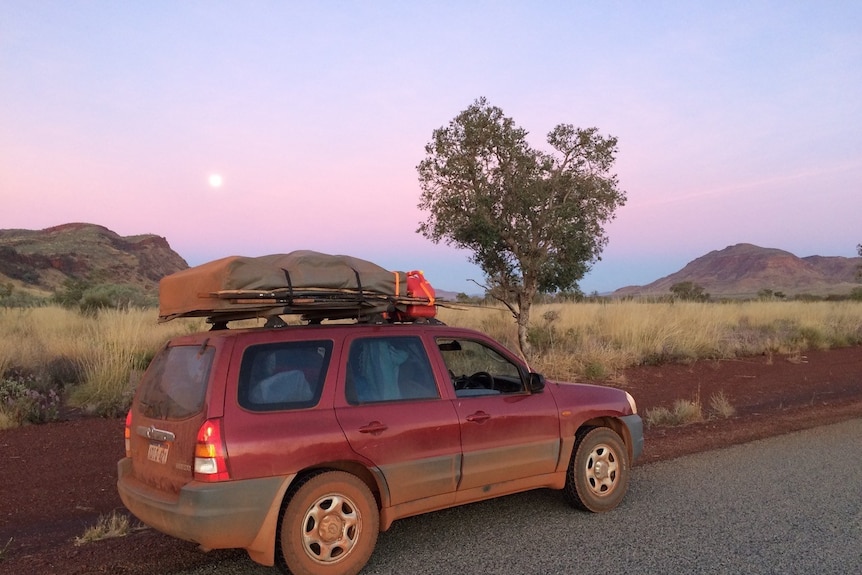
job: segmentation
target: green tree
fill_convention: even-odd
[[[91,282],[87,280],[72,277],[68,277],[63,281],[62,288],[54,293],[53,299],[57,303],[68,308],[77,307],[81,300],[85,291],[93,287]]]
[[[671,285],[670,290],[675,299],[687,301],[708,301],[711,296],[706,292],[704,287],[691,281],[685,281]],[[771,290],[766,290],[770,298],[774,294]]]
[[[418,208],[428,212],[428,220],[421,222],[417,231],[437,244],[441,241],[473,252],[470,259],[484,271],[486,292],[507,306],[517,321],[519,344],[523,355],[530,356],[528,333],[531,306],[537,294],[576,289],[578,282],[599,257],[608,240],[603,226],[614,218],[615,210],[627,200],[611,170],[617,151],[617,138],[600,135],[597,128],[580,129],[568,124],[557,125],[546,138],[553,151],[548,153],[530,147],[526,131],[482,97],[446,125],[434,131],[431,141],[425,147],[426,157],[417,167],[422,192]]]

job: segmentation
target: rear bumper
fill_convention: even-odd
[[[625,416],[620,418],[627,430],[628,435],[631,439],[631,460],[633,462],[639,458],[643,451],[644,446],[643,425],[641,417],[636,414]]]
[[[197,543],[207,549],[230,548],[245,548],[253,558],[270,556],[273,550],[275,533],[282,498],[293,476],[208,483],[192,481],[180,490],[178,495],[166,494],[140,482],[132,475],[132,459],[124,458],[118,462],[118,491],[123,504],[141,521],[157,530],[177,538]]]

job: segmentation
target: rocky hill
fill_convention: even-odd
[[[628,286],[614,292],[613,296],[646,296],[669,295],[671,286],[683,282],[692,282],[701,286],[714,297],[752,297],[762,290],[770,290],[792,296],[803,294],[819,295],[846,294],[860,285],[857,280],[857,272],[862,264],[862,257],[840,257],[812,256],[800,258],[786,251],[747,244],[738,244],[719,251],[713,251],[688,263],[683,269],[644,286]]]
[[[44,292],[53,292],[69,278],[103,283],[135,285],[147,292],[156,293],[159,281],[163,276],[189,267],[186,261],[173,251],[165,238],[151,234],[123,237],[102,226],[85,223],[71,223],[40,230],[0,229],[0,283],[10,283],[17,287]]]

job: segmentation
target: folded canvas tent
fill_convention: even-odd
[[[358,318],[387,313],[390,319],[403,320],[419,317],[433,317],[436,313],[434,291],[419,271],[404,272],[387,270],[368,261],[344,255],[329,255],[307,250],[255,257],[232,256],[213,261],[166,276],[159,283],[159,321],[166,321],[179,317],[208,317],[213,322],[286,314],[300,314],[307,320]]]

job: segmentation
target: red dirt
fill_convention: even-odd
[[[57,423],[0,431],[0,573],[27,573],[80,575],[102,573],[137,575],[172,572],[245,554],[237,550],[202,553],[193,545],[147,529],[134,530],[129,536],[75,546],[75,540],[102,515],[124,510],[116,491],[116,463],[123,455],[123,420],[79,418]],[[765,356],[740,360],[702,361],[687,365],[644,366],[627,370],[618,384],[633,394],[637,400],[641,414],[657,406],[671,407],[676,399],[700,399],[706,411],[714,394],[723,393],[738,413],[730,419],[715,419],[673,428],[647,428],[645,452],[639,465],[862,416],[862,346],[826,351],[812,351],[803,356]]]

